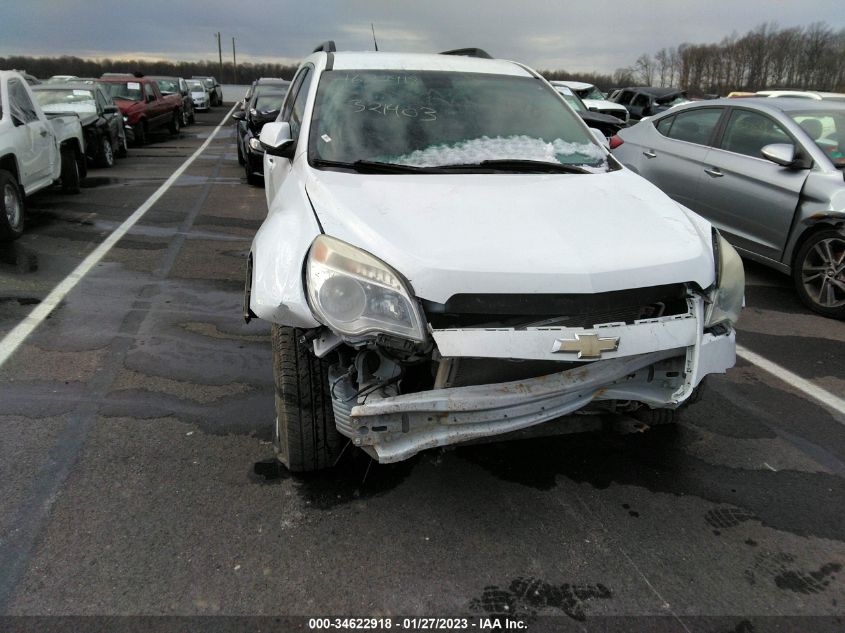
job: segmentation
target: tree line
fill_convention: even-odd
[[[260,77],[276,77],[291,80],[298,66],[273,63],[238,63],[236,73],[232,62],[224,62],[222,76],[219,63],[211,60],[194,62],[158,60],[133,60],[87,59],[71,56],[45,57],[10,56],[0,58],[0,69],[15,69],[25,71],[38,78],[45,79],[55,75],[72,75],[80,77],[98,77],[107,72],[141,73],[145,75],[177,76],[188,78],[192,76],[215,76],[220,83],[247,84]]]
[[[549,80],[566,79],[591,83],[603,90],[626,86],[641,85],[684,88],[691,96],[724,95],[732,91],[754,91],[766,89],[804,89],[845,92],[845,28],[836,31],[824,22],[817,22],[805,27],[780,28],[775,24],[762,24],[741,36],[736,33],[713,44],[681,44],[677,47],[663,48],[654,54],[642,53],[631,66],[619,68],[613,73],[573,73],[562,70],[547,70],[541,72]],[[84,59],[70,56],[56,57],[13,57],[0,57],[0,68],[25,70],[40,79],[63,73],[83,77],[98,77],[105,72],[138,72],[150,75],[200,76],[213,75],[222,83],[248,83],[260,77],[292,78],[297,66],[268,63],[243,63],[234,68],[231,62],[224,63],[221,77],[220,65],[214,61],[183,62],[138,60]]]
[[[544,72],[546,78],[579,80],[594,84],[605,90],[615,87],[638,85],[685,88],[691,95],[724,95],[732,91],[754,91],[768,89],[800,89],[845,92],[845,29],[835,30],[822,21],[803,27],[780,28],[774,24],[762,24],[742,35],[733,34],[714,44],[682,44],[676,47],[664,48],[652,55],[644,53],[630,66],[617,69],[613,74],[587,73],[568,73],[560,70]]]

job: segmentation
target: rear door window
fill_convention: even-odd
[[[649,99],[647,95],[642,94],[638,94],[634,99],[630,106],[635,107],[647,107],[649,104]]]
[[[764,146],[775,143],[785,143],[792,144],[793,141],[780,125],[767,116],[755,111],[735,109],[731,114],[722,139],[721,148],[728,151],[758,158],[762,158],[760,151]]]
[[[675,118],[674,116],[669,116],[661,119],[657,122],[655,126],[659,133],[665,136],[669,136],[669,131]]]
[[[674,121],[666,134],[669,138],[702,145],[707,145],[721,117],[723,108],[701,108],[680,113],[674,116]]]
[[[16,80],[12,80],[8,83],[8,87],[10,102],[10,110],[13,116],[18,119],[21,123],[30,123],[38,120],[38,116],[25,88],[21,82]]]

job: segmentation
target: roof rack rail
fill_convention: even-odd
[[[314,49],[313,53],[321,52],[325,52],[330,53],[336,52],[336,46],[334,41],[330,40],[322,43]]]
[[[469,47],[471,48],[464,48],[444,51],[439,54],[447,55],[464,56],[488,59],[494,59],[491,55],[482,49]]]

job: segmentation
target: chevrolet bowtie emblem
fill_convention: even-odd
[[[578,359],[596,359],[601,358],[602,352],[611,351],[617,351],[620,337],[608,337],[602,338],[595,334],[575,334],[576,339],[556,339],[553,345],[552,353],[571,353],[578,352]]]

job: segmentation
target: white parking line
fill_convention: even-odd
[[[826,390],[795,374],[775,363],[737,344],[736,349],[737,355],[797,389],[828,408],[845,416],[845,401]]]
[[[70,274],[55,287],[39,305],[0,341],[0,368],[25,340],[47,317],[68,294],[103,258],[114,246],[150,209],[168,190],[194,161],[209,145],[229,118],[236,106],[233,106],[201,146],[139,207],[80,263]]]

